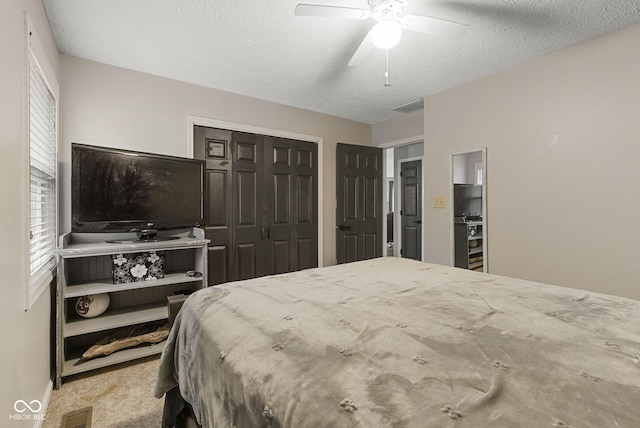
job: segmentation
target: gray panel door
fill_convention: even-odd
[[[373,258],[382,256],[382,149],[371,147],[338,143],[336,149],[336,193],[337,197],[336,216],[336,253],[337,263],[343,263]]]
[[[401,253],[401,257],[421,260],[422,222],[422,193],[421,160],[406,162],[401,163],[401,240],[402,244]]]

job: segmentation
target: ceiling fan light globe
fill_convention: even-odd
[[[400,22],[392,19],[388,19],[382,20],[372,29],[372,41],[375,46],[381,49],[389,49],[397,45],[401,39],[402,29]]]

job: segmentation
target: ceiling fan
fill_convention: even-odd
[[[337,17],[341,18],[362,19],[373,18],[377,23],[368,33],[350,60],[348,66],[354,66],[360,64],[369,56],[374,48],[388,49],[394,46],[399,42],[403,29],[409,30],[454,40],[460,39],[467,31],[468,25],[442,19],[413,14],[403,15],[402,9],[411,0],[369,0],[369,9],[310,4],[297,4],[294,12],[296,16]]]

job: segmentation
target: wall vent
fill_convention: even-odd
[[[424,100],[422,97],[421,99],[405,104],[395,108],[392,109],[395,111],[405,113],[416,110],[424,108]]]

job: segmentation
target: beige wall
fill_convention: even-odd
[[[44,292],[29,310],[25,312],[25,289],[28,278],[27,256],[28,208],[26,200],[28,189],[26,173],[28,164],[24,129],[25,81],[26,73],[24,11],[28,11],[34,26],[41,40],[54,72],[58,73],[58,54],[42,4],[40,0],[0,1],[0,148],[0,172],[2,209],[0,217],[3,225],[2,242],[0,249],[0,270],[2,274],[0,306],[1,345],[0,346],[0,425],[13,427],[34,426],[34,420],[20,422],[9,419],[9,415],[17,414],[13,407],[16,400],[22,399],[27,402],[34,400],[44,401],[51,375],[50,357],[50,300],[49,288]]]
[[[371,145],[371,126],[339,118],[172,80],[63,55],[62,60],[61,105],[61,151],[63,190],[62,206],[66,208],[62,225],[64,231],[70,230],[69,167],[71,142],[118,147],[182,156],[187,155],[187,116],[194,116],[299,134],[315,136],[323,139],[322,203],[324,232],[324,265],[335,264],[335,147],[337,142],[365,145]]]
[[[372,139],[374,145],[378,145],[393,142],[400,142],[407,143],[421,140],[424,130],[424,111],[421,109],[412,111],[392,119],[377,123],[372,126]]]
[[[500,73],[430,97],[425,98],[424,122],[425,134],[425,236],[427,261],[451,264],[450,233],[452,225],[449,209],[434,209],[429,202],[437,195],[450,196],[450,153],[487,147],[487,185],[489,265],[490,272],[640,299],[640,274],[636,260],[638,244],[635,224],[640,211],[640,189],[638,175],[640,160],[640,48],[640,25],[636,25]]]

